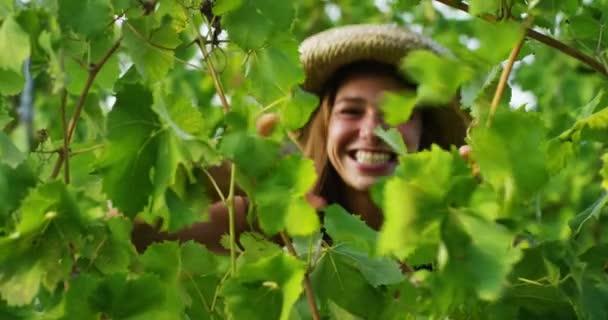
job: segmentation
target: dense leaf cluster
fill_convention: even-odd
[[[463,4],[458,1],[404,0],[381,1],[163,0],[0,0],[0,279],[0,319],[310,319],[314,312],[304,290],[308,282],[322,319],[574,319],[608,319],[608,151],[608,100],[605,76],[559,50],[527,38],[496,113],[489,110],[505,61],[529,25],[606,67],[608,8],[607,0],[469,0],[469,15],[439,3]],[[372,195],[385,214],[384,226],[377,232],[336,204],[324,209],[323,238],[320,218],[304,197],[316,180],[312,162],[297,151],[287,133],[304,125],[319,101],[298,87],[304,76],[298,61],[297,43],[308,35],[335,25],[364,22],[405,24],[432,37],[453,53],[443,58],[419,51],[403,61],[402,70],[419,85],[415,96],[390,96],[384,108],[389,122],[400,122],[416,104],[450,102],[455,95],[474,118],[468,138],[475,164],[467,163],[455,151],[435,147],[410,155],[392,130],[377,133],[401,153],[398,170],[375,187]],[[232,249],[232,257],[213,254],[200,244],[169,242],[155,244],[138,254],[129,237],[134,224],[145,221],[171,233],[206,219],[209,203],[233,198],[232,184],[249,199],[249,220],[267,234],[244,233],[235,247],[235,238],[225,237],[225,246]],[[270,136],[262,138],[255,130],[255,119],[272,110],[281,120]],[[235,173],[212,183],[208,174],[230,159]],[[293,239],[293,255],[269,240],[280,232]],[[521,91],[534,98],[518,106]]]

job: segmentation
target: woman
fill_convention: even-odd
[[[383,25],[355,25],[336,28],[314,35],[303,42],[300,48],[302,62],[306,76],[303,88],[318,95],[322,102],[307,125],[295,134],[305,154],[313,160],[319,177],[315,188],[311,191],[309,199],[315,208],[328,203],[338,203],[351,212],[360,214],[370,227],[378,230],[383,220],[380,210],[371,200],[369,189],[380,177],[390,175],[396,166],[397,157],[393,151],[374,134],[376,126],[385,126],[379,105],[385,92],[397,92],[415,89],[415,84],[408,81],[398,70],[398,63],[412,50],[428,50],[441,54],[443,50],[431,41],[419,35],[395,26]],[[397,126],[409,151],[414,152],[429,147],[433,142],[447,149],[451,145],[463,145],[468,119],[454,104],[440,108],[426,108],[414,111],[408,121]],[[224,251],[218,241],[228,230],[227,209],[219,202],[209,208],[210,222],[196,224],[176,234],[169,235],[150,232],[150,226],[137,225],[132,239],[140,251],[151,242],[165,239],[194,240],[206,244],[209,249],[216,251]],[[240,233],[247,230],[246,216],[247,200],[238,197],[235,201],[236,209],[236,231]]]

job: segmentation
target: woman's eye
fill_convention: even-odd
[[[340,114],[350,116],[357,116],[363,114],[363,110],[361,108],[353,107],[345,107],[340,110]]]

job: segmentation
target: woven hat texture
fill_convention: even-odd
[[[348,25],[350,26],[337,27],[311,36],[303,41],[300,46],[300,59],[304,68],[306,76],[303,88],[309,92],[320,93],[325,83],[337,69],[354,61],[370,60],[395,65],[411,51],[420,49],[429,50],[444,55],[447,51],[429,39],[419,34],[395,25]]]

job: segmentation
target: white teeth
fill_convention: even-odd
[[[384,163],[389,161],[390,159],[390,154],[382,152],[357,151],[355,155],[356,161],[360,163],[371,164]]]

